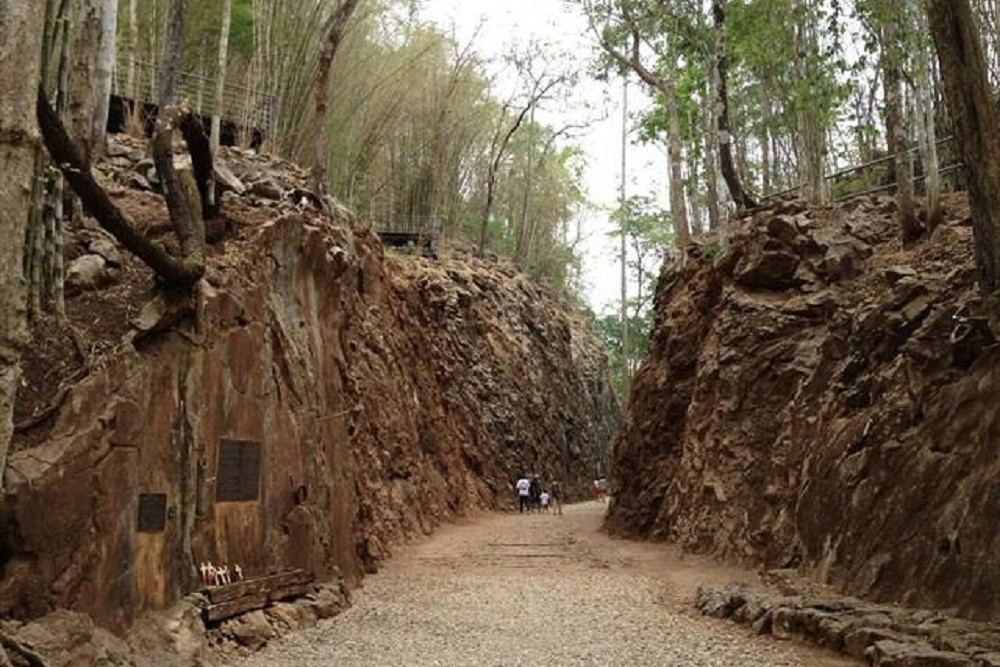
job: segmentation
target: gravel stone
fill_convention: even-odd
[[[649,564],[658,552],[668,559],[666,547],[611,540],[598,531],[604,507],[602,501],[567,507],[564,517],[551,514],[489,516],[443,528],[434,536],[407,549],[378,573],[367,578],[347,611],[310,629],[272,642],[259,653],[229,663],[234,667],[599,667],[831,667],[857,664],[826,652],[751,634],[744,628],[698,615],[682,593]]]

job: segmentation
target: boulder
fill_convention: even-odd
[[[340,613],[350,605],[349,598],[346,590],[340,582],[335,582],[318,586],[316,592],[308,596],[310,606],[318,619],[332,618]]]
[[[11,634],[18,643],[28,647],[42,658],[48,667],[134,667],[135,663],[127,644],[107,631],[95,626],[89,615],[63,610],[59,610],[18,628]],[[14,665],[20,664],[15,657]]]
[[[263,180],[255,182],[250,186],[250,193],[259,197],[272,200],[279,200],[283,198],[284,192],[280,185],[272,179],[268,178]]]
[[[940,651],[930,647],[909,643],[904,643],[891,640],[883,640],[875,643],[868,653],[873,667],[975,667],[975,663],[972,658],[963,654],[947,651]]]
[[[72,261],[66,269],[65,278],[65,286],[67,293],[74,294],[86,291],[91,291],[104,288],[115,283],[118,278],[117,273],[100,254],[85,254]]]
[[[242,646],[254,651],[261,649],[272,639],[276,636],[274,629],[269,621],[267,616],[263,610],[257,610],[224,622],[220,628],[223,635],[232,639]]]
[[[829,244],[823,258],[822,269],[825,278],[831,282],[842,282],[856,277],[863,271],[865,256],[862,243],[851,240],[838,240]]]
[[[115,267],[120,267],[122,263],[122,255],[116,242],[112,239],[105,237],[99,237],[90,241],[88,245],[88,249],[90,253],[98,255],[103,258],[108,266]]]
[[[793,287],[796,283],[796,274],[800,261],[800,257],[790,251],[779,249],[773,249],[744,255],[737,264],[734,270],[734,278],[739,284],[749,287],[773,290],[783,290]]]

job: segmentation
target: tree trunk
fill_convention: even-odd
[[[83,159],[88,163],[92,162],[94,144],[93,139],[93,123],[96,104],[96,92],[94,84],[96,78],[97,52],[101,37],[101,0],[80,0],[73,23],[73,30],[66,35],[71,39],[68,109],[68,131],[80,145]]]
[[[799,109],[796,115],[799,178],[804,188],[807,201],[813,204],[822,204],[826,198],[824,171],[825,136],[822,124],[813,107],[813,100],[808,100],[808,105],[800,100]],[[815,27],[809,21],[812,8],[811,0],[804,0],[802,18],[795,27],[795,49],[797,56],[795,60],[796,76],[801,80],[806,81],[810,79],[814,66],[809,63],[810,55],[818,51]]]
[[[762,122],[760,128],[759,138],[761,154],[761,193],[766,196],[775,191],[773,175],[770,130],[774,123],[772,101],[770,97],[770,91],[762,86],[759,103],[762,111]]]
[[[328,145],[329,145],[327,116],[329,87],[329,74],[333,59],[340,45],[349,20],[359,4],[360,0],[343,0],[336,8],[325,26],[325,38],[319,58],[314,86],[315,102],[315,121],[318,125],[314,147],[314,162],[312,172],[312,188],[316,196],[325,205],[327,172],[326,165]]]
[[[684,194],[684,182],[682,170],[683,155],[676,87],[676,54],[669,54],[666,59],[666,69],[662,87],[668,120],[668,161],[670,177],[669,181],[671,214],[673,223],[676,245],[680,248],[686,248],[691,242],[689,222]]]
[[[925,179],[927,222],[928,229],[932,230],[940,224],[942,218],[941,205],[941,182],[935,116],[934,91],[935,87],[931,77],[930,52],[922,45],[918,50],[918,61],[916,67],[917,83],[915,87],[917,96],[916,105],[916,123],[921,143],[921,153]],[[918,6],[917,9],[917,29],[926,34],[927,28],[925,20],[921,20]]]
[[[228,56],[228,44],[231,22],[232,0],[224,0],[222,24],[219,40],[217,73],[213,113],[211,120],[210,142],[212,154],[217,155],[220,146],[221,120],[224,110],[224,91],[226,79],[226,71]]]
[[[106,141],[106,134],[110,102],[113,85],[113,75],[115,66],[117,18],[118,14],[118,0],[103,0],[101,11],[100,36],[96,59],[95,78],[93,82],[95,105],[92,117],[91,144],[94,157],[104,153]]]
[[[26,339],[25,318],[25,299],[22,258],[25,229],[31,206],[32,177],[39,146],[38,132],[34,116],[35,94],[39,84],[41,44],[43,34],[45,4],[32,0],[0,0],[0,86],[0,150],[0,210],[3,214],[0,218],[0,491],[4,488],[4,475],[10,441],[13,434],[13,409],[20,376],[19,362],[21,349]]]
[[[718,110],[717,139],[719,147],[721,170],[732,198],[740,209],[750,208],[756,205],[756,201],[744,187],[734,161],[732,150],[732,137],[729,124],[727,80],[727,70],[728,66],[725,42],[725,9],[723,0],[713,0],[712,6],[715,28],[717,33],[716,72],[717,98]]]
[[[129,131],[137,134],[141,131],[140,118],[140,106],[138,102],[138,93],[136,81],[136,64],[139,56],[138,47],[138,0],[129,0],[128,48],[129,52],[126,83],[127,97],[131,100],[127,123]]]
[[[896,151],[894,155],[893,164],[896,177],[896,195],[899,223],[904,244],[909,243],[920,237],[922,231],[919,221],[915,215],[912,166],[908,149],[908,136],[902,86],[902,47],[900,38],[899,23],[902,14],[898,0],[890,0],[889,7],[892,15],[883,27],[883,56],[886,74],[884,82],[887,120],[893,129],[893,139]]]
[[[708,102],[705,111],[705,126],[704,131],[705,137],[704,164],[707,194],[706,201],[710,232],[717,232],[721,226],[720,206],[718,188],[718,163],[717,144],[714,139],[717,126],[716,110],[717,112],[715,77],[717,73],[713,55],[708,64],[708,74],[705,91],[706,98]]]
[[[632,379],[631,370],[629,362],[630,352],[630,344],[628,310],[627,251],[628,221],[626,211],[628,124],[628,81],[626,77],[623,86],[621,140],[621,168],[619,189],[620,237],[620,292],[621,296],[620,313],[620,328],[621,350],[623,373],[623,395],[627,398],[630,394]]]
[[[158,104],[161,111],[174,104],[177,99],[177,83],[178,73],[181,63],[181,53],[183,45],[184,27],[187,0],[171,0],[167,25],[167,32],[164,44]]]
[[[931,33],[936,46],[946,98],[966,167],[973,222],[975,256],[984,293],[991,296],[1000,289],[1000,115],[997,111],[989,83],[987,66],[975,18],[968,0],[927,0],[926,4]]]

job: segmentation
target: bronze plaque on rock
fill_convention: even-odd
[[[261,446],[259,442],[253,441],[224,438],[220,440],[217,471],[216,490],[216,502],[241,502],[258,500],[260,481],[260,454]]]
[[[166,504],[167,499],[166,494],[158,493],[139,494],[137,531],[144,533],[162,532],[165,528],[167,515]]]

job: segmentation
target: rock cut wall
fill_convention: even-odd
[[[649,354],[636,379],[623,430],[614,453],[615,499],[608,526],[624,534],[675,540],[689,548],[767,567],[799,567],[847,592],[881,600],[950,609],[982,620],[1000,618],[1000,486],[1000,413],[995,409],[1000,390],[1000,355],[994,342],[998,324],[985,315],[976,285],[969,222],[961,199],[949,200],[949,222],[912,248],[900,249],[891,201],[867,201],[831,210],[809,210],[794,202],[757,212],[724,253],[691,261],[682,269],[665,265],[658,286],[656,321]]]
[[[608,384],[604,353],[586,321],[567,303],[506,265],[475,260],[386,257],[374,234],[354,224],[335,225],[316,216],[292,214],[239,228],[234,239],[213,250],[208,275],[194,304],[157,297],[143,308],[128,336],[68,393],[44,437],[18,446],[10,461],[0,535],[0,615],[34,617],[60,607],[88,613],[105,627],[122,631],[144,610],[163,608],[195,588],[198,562],[238,563],[250,575],[299,566],[324,577],[339,569],[349,581],[374,568],[402,540],[432,530],[440,521],[464,512],[510,506],[510,482],[519,472],[536,472],[543,480],[562,479],[566,490],[582,492],[617,429],[618,407]],[[140,528],[140,497],[163,507],[162,526]],[[226,468],[219,451],[226,445],[239,452]]]

